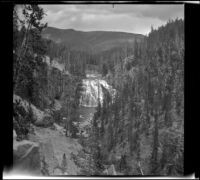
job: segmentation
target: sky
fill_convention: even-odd
[[[156,4],[152,5],[148,5],[124,4],[114,5],[114,9],[112,4],[106,4],[102,5],[98,4],[94,5],[94,4],[73,5],[65,4],[67,5],[61,4],[63,5],[40,5],[44,10],[46,14],[44,21],[48,23],[48,26],[64,29],[72,29],[84,31],[96,31],[100,30],[107,31],[120,31],[124,32],[137,33],[147,35],[150,31],[151,27],[156,28],[162,25],[166,24],[169,19],[184,18],[184,5],[160,5]]]

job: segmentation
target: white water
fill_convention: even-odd
[[[98,96],[101,104],[103,103],[103,91],[102,86],[106,89],[107,89],[109,93],[113,96],[115,93],[115,89],[114,89],[104,80],[100,78],[100,75],[96,74],[87,74],[87,79],[83,79],[83,90],[82,95],[80,101],[80,105],[86,107],[97,107],[98,105]]]

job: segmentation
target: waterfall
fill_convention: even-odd
[[[106,89],[107,89],[110,94],[113,95],[114,95],[115,91],[106,81],[96,76],[96,78],[95,79],[95,75],[91,74],[92,75],[87,75],[88,78],[87,79],[83,79],[82,84],[83,82],[83,91],[80,100],[80,105],[86,107],[97,107],[98,105],[98,96],[101,104],[103,103],[103,93],[102,86]],[[91,77],[93,78],[90,78]]]

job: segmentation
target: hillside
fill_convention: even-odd
[[[59,175],[104,176],[122,175],[127,176],[182,176],[184,172],[184,58],[185,51],[184,36],[184,20],[178,19],[171,21],[157,29],[152,28],[147,37],[129,33],[100,31],[92,32],[83,32],[70,29],[64,30],[48,27],[40,22],[44,11],[36,5],[28,5],[22,8],[26,21],[31,24],[20,29],[18,20],[22,21],[14,10],[13,27],[13,136],[13,165],[10,171],[25,174],[46,176]],[[43,36],[49,39],[42,38],[41,33],[44,28]],[[140,43],[134,40],[140,39],[144,38]],[[128,41],[131,46],[127,46]],[[29,13],[31,17],[27,17]]]
[[[68,46],[69,46],[74,50],[81,50],[94,53],[98,53],[104,51],[112,49],[112,48],[121,47],[128,44],[129,45],[133,45],[135,40],[139,41],[138,42],[142,40],[145,36],[140,34],[127,33],[123,32],[101,31],[91,31],[89,32],[79,31],[72,29],[60,29],[52,27],[48,27],[42,32],[42,36],[45,38],[50,39],[57,43],[63,43]]]

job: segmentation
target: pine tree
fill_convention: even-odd
[[[23,68],[23,60],[28,52],[31,50],[30,47],[31,44],[32,46],[32,48],[35,49],[34,45],[31,43],[30,42],[31,39],[30,38],[36,37],[34,34],[35,30],[38,30],[39,32],[43,31],[41,30],[46,27],[46,24],[42,24],[41,21],[44,15],[43,9],[41,8],[37,5],[24,5],[22,11],[23,15],[25,19],[23,21],[21,20],[19,21],[23,24],[25,24],[27,25],[27,29],[26,27],[25,30],[22,42],[20,46],[16,48],[16,58],[14,66],[14,91],[16,91],[17,87],[19,84],[19,79],[20,73]],[[34,54],[34,50],[32,53],[32,57]],[[18,16],[15,12],[14,14],[17,16]],[[31,28],[35,28],[34,30]],[[31,65],[31,61],[29,61],[30,63]],[[16,8],[15,6],[14,9]]]

